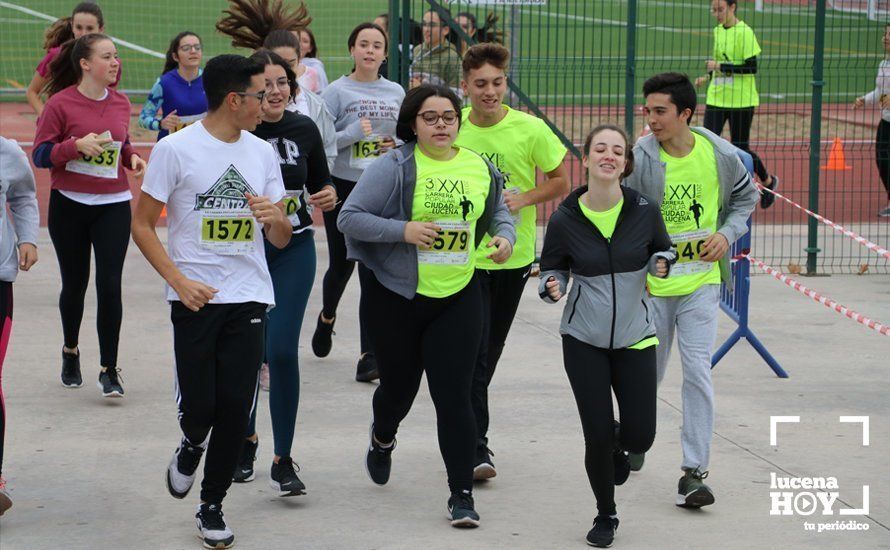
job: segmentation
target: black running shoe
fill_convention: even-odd
[[[628,453],[629,462],[631,471],[636,472],[641,470],[644,464],[645,460],[645,453]]]
[[[490,479],[496,477],[497,473],[492,459],[493,453],[486,445],[478,445],[476,451],[476,455],[473,476],[474,481],[481,481]]]
[[[299,467],[295,467],[294,463],[291,457],[281,457],[278,463],[273,463],[271,468],[270,483],[273,489],[278,490],[278,496],[282,497],[304,495],[305,493],[305,485],[299,478],[296,473]]]
[[[169,493],[175,498],[181,499],[185,498],[190,490],[196,477],[196,471],[204,452],[204,448],[192,445],[183,437],[179,446],[175,451],[166,471],[166,483]]]
[[[766,209],[772,206],[776,198],[773,194],[766,191],[761,191],[760,205],[762,209]],[[768,189],[773,190],[777,190],[779,186],[779,178],[775,174],[771,175],[772,183],[768,185],[763,185]]]
[[[332,346],[332,335],[336,333],[333,330],[336,317],[331,323],[326,323],[322,321],[322,314],[320,313],[317,321],[317,325],[311,341],[313,352],[317,357],[321,358],[325,357],[330,353]]]
[[[379,373],[376,360],[374,354],[369,352],[364,354],[358,361],[355,379],[359,382],[370,382],[379,378]]]
[[[708,477],[708,471],[702,472],[697,468],[693,470],[686,469],[683,477],[681,477],[678,483],[678,492],[676,500],[676,505],[681,507],[690,508],[699,508],[703,506],[711,505],[716,501],[713,493],[709,486],[702,481]]]
[[[617,486],[624,484],[627,480],[630,474],[631,468],[628,453],[620,449],[616,446],[613,451],[614,479],[614,484]]]
[[[612,545],[619,523],[618,518],[613,518],[607,515],[597,515],[594,521],[592,529],[588,533],[586,539],[588,545],[600,548],[607,548]]]
[[[395,438],[388,447],[382,447],[375,441],[372,423],[370,431],[370,442],[364,463],[366,472],[371,480],[378,485],[385,485],[389,480],[391,469],[391,454],[395,447],[396,443]]]
[[[480,522],[480,518],[474,507],[474,501],[472,496],[469,491],[461,491],[463,492],[453,493],[449,499],[447,505],[447,516],[453,527],[462,528],[474,528],[479,526]]]
[[[253,441],[245,439],[242,447],[240,456],[233,475],[233,482],[242,483],[253,481],[255,478],[254,464],[258,448],[258,441]]]
[[[234,536],[231,530],[227,526],[224,520],[221,505],[204,503],[199,505],[196,516],[197,527],[199,532],[198,537],[202,540],[204,548],[217,549],[224,549],[231,548],[234,544]]]
[[[63,386],[67,388],[78,388],[82,386],[82,380],[79,356],[79,351],[76,353],[69,353],[62,350],[62,362],[61,381]]]
[[[104,371],[100,372],[97,383],[97,387],[102,391],[103,397],[118,398],[123,397],[124,393],[119,375],[119,369],[113,367],[109,367]]]

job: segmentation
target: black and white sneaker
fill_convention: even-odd
[[[321,312],[317,320],[317,325],[311,341],[311,344],[314,355],[320,358],[326,357],[330,352],[332,347],[332,335],[336,333],[333,330],[336,317],[331,323],[327,323],[322,320]]]
[[[277,491],[279,496],[283,497],[304,495],[306,489],[304,484],[297,475],[298,465],[296,468],[291,457],[280,457],[278,463],[273,463],[271,468],[270,483],[271,487]]]
[[[370,442],[364,463],[366,472],[371,480],[378,485],[385,485],[389,480],[391,469],[391,454],[397,444],[395,438],[389,445],[384,447],[377,442],[374,436],[373,423],[370,429]]]
[[[79,351],[76,353],[69,353],[62,350],[62,359],[61,382],[64,387],[69,388],[78,388],[82,386],[82,378],[79,357]]]
[[[186,497],[190,490],[196,477],[196,471],[204,451],[204,448],[200,446],[193,446],[183,437],[179,447],[175,450],[172,458],[168,466],[166,476],[166,483],[169,493],[175,498],[181,499]]]
[[[359,382],[370,382],[379,378],[379,373],[376,359],[373,353],[368,352],[362,355],[358,361],[355,379]]]
[[[204,503],[199,505],[196,515],[197,528],[199,532],[198,537],[202,540],[204,548],[215,549],[224,549],[231,548],[234,544],[234,536],[231,530],[227,526],[224,520],[221,505]]]
[[[245,438],[241,451],[240,457],[235,469],[233,476],[233,482],[240,483],[245,483],[255,480],[254,461],[255,463],[258,447],[258,441],[252,441]]]
[[[473,474],[474,481],[481,481],[490,479],[496,477],[497,473],[491,457],[495,454],[485,445],[478,445],[476,451],[476,456]]]
[[[594,521],[592,529],[588,533],[586,537],[587,544],[594,547],[603,548],[611,547],[619,524],[618,517],[613,518],[607,515],[597,515]]]
[[[766,209],[772,206],[775,201],[776,196],[771,193],[765,191],[761,192],[760,205],[762,209]],[[768,189],[774,191],[778,189],[779,185],[779,177],[772,173],[771,178],[771,184],[763,184]]]
[[[124,393],[119,375],[119,369],[113,367],[109,367],[100,372],[97,383],[97,387],[102,391],[103,397],[118,398],[123,397]]]
[[[622,450],[616,445],[613,450],[614,484],[617,486],[624,484],[627,480],[631,471],[631,466],[629,456],[627,452]]]
[[[453,493],[449,499],[447,505],[447,516],[453,527],[462,528],[474,528],[480,526],[480,518],[474,507],[474,501],[472,496],[469,491],[464,491],[457,493]]]

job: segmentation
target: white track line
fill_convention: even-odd
[[[21,6],[3,1],[0,1],[0,7],[18,11],[46,21],[55,22],[59,18]],[[112,41],[120,45],[147,55],[165,60],[165,55],[161,53],[138,45],[122,39],[112,36]]]

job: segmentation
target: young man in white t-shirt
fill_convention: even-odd
[[[159,141],[153,150],[132,225],[132,237],[150,263],[166,281],[174,333],[177,402],[183,437],[167,469],[167,489],[175,498],[184,498],[191,488],[202,454],[207,450],[197,523],[205,548],[229,548],[235,540],[222,518],[221,503],[230,485],[250,413],[264,351],[264,331],[267,308],[274,306],[273,288],[265,257],[263,237],[279,249],[287,245],[292,231],[282,203],[285,191],[276,154],[267,142],[248,133],[259,123],[265,90],[263,65],[238,55],[222,55],[208,61],[202,77],[209,106],[207,118]],[[154,229],[163,208],[167,208],[169,252],[165,251]]]

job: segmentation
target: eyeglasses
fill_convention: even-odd
[[[189,52],[193,51],[198,52],[202,51],[202,45],[200,44],[185,44],[187,45],[182,45],[178,48],[184,52]]]
[[[434,111],[426,111],[418,114],[417,116],[421,118],[428,126],[433,126],[437,124],[440,118],[446,125],[454,125],[458,119],[458,115],[453,109],[440,114]]]
[[[275,81],[267,83],[265,91],[266,94],[270,93],[276,88],[289,90],[291,86],[291,81],[286,78],[280,78]]]
[[[240,92],[233,92],[242,97],[255,97],[258,101],[262,102],[265,97],[267,92],[265,90],[258,92],[254,93]]]

